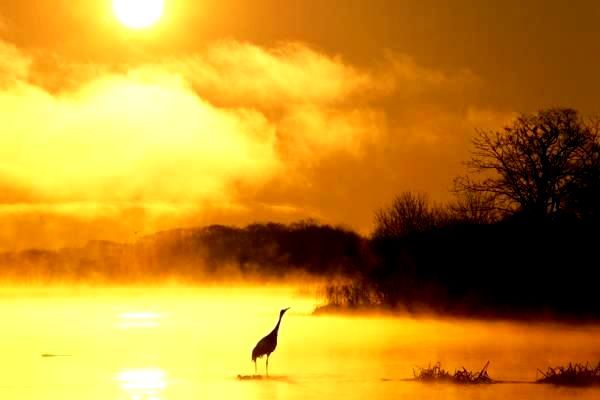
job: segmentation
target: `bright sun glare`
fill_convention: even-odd
[[[164,0],[113,0],[113,6],[115,14],[121,23],[126,26],[133,29],[142,29],[147,28],[157,23],[163,15],[164,7]]]

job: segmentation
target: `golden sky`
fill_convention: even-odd
[[[446,199],[454,176],[463,172],[462,162],[468,155],[469,140],[475,129],[500,127],[516,114],[553,106],[569,106],[591,115],[600,111],[599,5],[596,1],[354,0],[302,0],[287,2],[271,0],[165,0],[165,16],[156,26],[136,32],[121,25],[114,16],[110,0],[0,0],[0,250],[79,245],[90,239],[130,240],[156,230],[213,223],[243,224],[257,221],[314,218],[326,223],[343,224],[367,234],[371,228],[373,212],[402,190],[423,191],[436,200]]]

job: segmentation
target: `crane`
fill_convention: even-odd
[[[268,367],[269,357],[275,350],[277,346],[277,341],[278,333],[283,315],[289,310],[290,307],[280,310],[279,318],[277,324],[273,330],[267,335],[260,340],[254,348],[252,352],[252,360],[255,364],[255,373],[257,373],[257,358],[260,358],[266,355],[266,376],[268,376]]]

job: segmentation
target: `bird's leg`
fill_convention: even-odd
[[[267,378],[269,376],[268,371],[269,357],[267,354],[266,361],[266,374]]]
[[[255,368],[255,375],[257,375],[257,362],[258,361],[254,360]]]

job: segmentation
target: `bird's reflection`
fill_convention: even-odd
[[[166,374],[162,369],[130,369],[121,371],[117,377],[121,387],[128,395],[131,400],[161,400],[161,395],[167,385]]]

